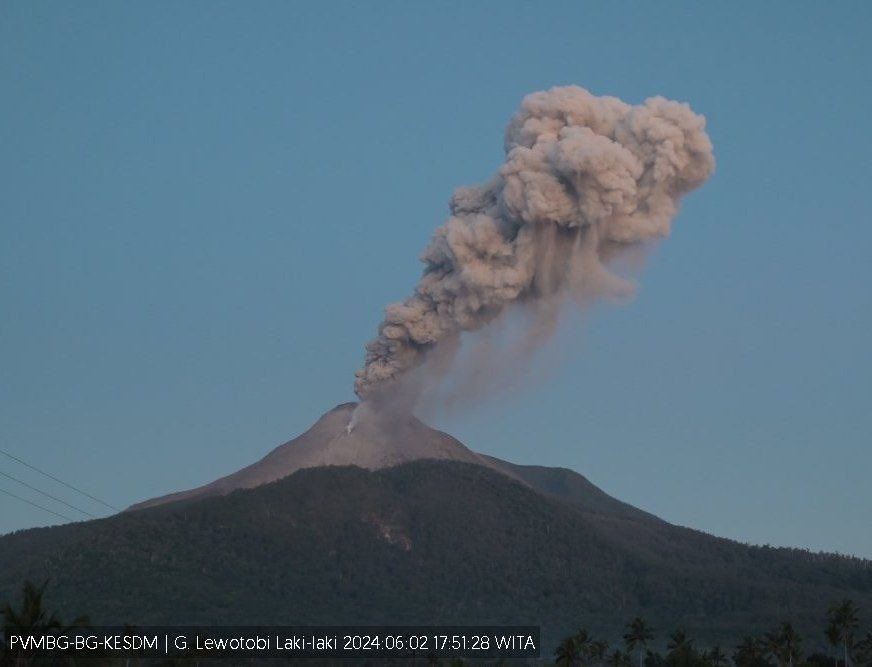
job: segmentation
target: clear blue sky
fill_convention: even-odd
[[[0,421],[3,448],[119,506],[207,481],[241,467],[303,430],[328,407],[353,398],[352,377],[387,302],[405,297],[420,272],[417,256],[443,217],[454,186],[485,181],[502,159],[502,129],[525,93],[569,82],[636,103],[655,93],[686,101],[707,117],[719,164],[715,177],[686,200],[672,237],[651,254],[633,304],[596,309],[583,325],[564,328],[540,382],[439,424],[475,448],[516,462],[574,467],[610,493],[675,522],[749,542],[802,546],[872,556],[872,354],[871,174],[871,3],[293,2],[6,2],[0,5]],[[51,522],[52,516],[0,496],[0,532]],[[65,492],[4,459],[0,469],[59,494]],[[0,487],[38,499],[4,478]]]

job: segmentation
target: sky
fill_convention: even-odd
[[[516,462],[574,468],[609,493],[667,520],[744,542],[802,547],[872,557],[872,409],[872,279],[871,132],[872,4],[861,2],[684,3],[484,2],[44,2],[5,0],[0,15],[0,448],[117,507],[206,482],[244,466],[307,428],[327,409],[353,398],[353,376],[387,303],[407,297],[420,272],[419,254],[444,217],[454,187],[486,181],[502,161],[503,129],[525,94],[567,83],[636,103],[656,94],[687,102],[706,117],[717,160],[717,174],[685,200],[670,238],[650,249],[632,302],[566,318],[554,343],[538,360],[533,380],[436,421],[472,448]],[[101,517],[106,509],[0,454],[0,470]],[[56,523],[61,519],[2,494],[0,532]],[[0,488],[70,516],[83,515],[2,476]]]

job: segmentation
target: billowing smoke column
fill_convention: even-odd
[[[598,97],[574,85],[527,95],[505,132],[506,158],[497,175],[484,185],[460,188],[452,195],[449,220],[436,231],[422,258],[426,267],[413,295],[401,303],[389,305],[376,337],[367,346],[365,366],[356,373],[355,391],[364,401],[388,393],[406,373],[422,365],[428,353],[441,343],[454,343],[459,332],[476,330],[497,318],[515,302],[548,301],[568,292],[586,299],[624,293],[633,287],[606,269],[607,262],[628,247],[667,235],[681,196],[704,182],[714,169],[713,147],[705,132],[705,120],[685,104],[654,97],[635,107],[613,97]]]

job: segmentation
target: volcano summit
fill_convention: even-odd
[[[387,411],[377,412],[368,404],[346,403],[337,406],[320,417],[314,425],[300,436],[280,445],[254,464],[200,487],[155,498],[130,506],[130,511],[171,502],[226,494],[234,490],[251,488],[281,479],[301,469],[325,466],[355,466],[369,470],[386,468],[421,459],[452,460],[488,466],[487,460],[467,448],[452,436],[427,426],[412,415]]]
[[[412,415],[394,412],[376,412],[371,404],[343,403],[324,414],[303,434],[277,447],[254,464],[202,486],[154,498],[132,505],[127,511],[138,510],[171,503],[225,495],[236,490],[253,488],[279,480],[303,469],[331,466],[353,466],[371,471],[390,468],[415,461],[428,460],[452,461],[486,467],[547,495],[558,497],[590,512],[660,521],[655,517],[617,500],[603,492],[581,475],[567,469],[516,465],[500,459],[472,451],[454,437],[428,426]]]

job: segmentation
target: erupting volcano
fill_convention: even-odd
[[[568,302],[583,307],[595,299],[631,295],[634,285],[609,270],[608,264],[632,248],[668,234],[681,196],[703,183],[715,167],[704,119],[685,104],[654,97],[635,107],[613,97],[597,97],[574,85],[528,95],[505,132],[505,163],[485,185],[458,189],[451,198],[449,219],[435,234],[423,255],[425,270],[411,298],[388,307],[377,337],[367,345],[366,364],[356,375],[355,391],[364,402],[341,405],[322,416],[308,432],[281,446],[256,463],[205,486],[140,503],[135,508],[249,488],[275,481],[303,468],[349,464],[374,471],[421,459],[445,459],[485,465],[513,475],[505,463],[479,456],[445,433],[429,428],[412,415],[422,390],[449,372],[463,333],[505,322],[504,315],[515,305],[533,306],[529,342],[541,343],[552,329],[562,306]]]

